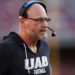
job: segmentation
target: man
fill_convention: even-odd
[[[30,1],[26,3],[21,7],[19,14],[19,19],[20,25],[18,34],[14,32],[12,32],[7,36],[8,37],[4,39],[3,43],[0,44],[0,75],[50,75],[49,60],[49,49],[48,45],[44,39],[46,37],[47,23],[47,22],[51,20],[47,17],[47,12],[45,4],[44,4],[39,1]]]

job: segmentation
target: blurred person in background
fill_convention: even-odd
[[[19,27],[19,31],[18,33],[12,32],[6,37],[5,37],[3,42],[1,43],[0,44],[0,75],[50,75],[50,71],[49,54],[49,48],[47,43],[45,39],[47,36],[47,28],[48,24],[47,24],[51,19],[47,17],[47,10],[45,4],[41,3],[43,2],[37,1],[28,1],[30,2],[26,2],[20,9],[19,14],[19,20],[20,24]]]

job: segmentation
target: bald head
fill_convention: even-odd
[[[45,9],[43,8],[44,7],[39,4],[36,3],[34,4],[30,7],[29,8],[27,11],[27,16],[30,18],[38,18],[43,17],[47,17],[47,15]]]

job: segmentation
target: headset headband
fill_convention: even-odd
[[[26,7],[26,8],[32,4],[36,3],[40,3],[40,1],[30,1],[26,3],[22,6],[25,7]]]
[[[21,16],[25,18],[27,17],[26,10],[33,4],[37,3],[43,6],[46,11],[47,14],[47,12],[45,4],[39,1],[30,1],[28,2],[27,2],[24,4],[23,5],[20,9],[19,14],[19,16]]]

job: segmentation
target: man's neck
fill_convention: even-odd
[[[32,36],[26,36],[28,35],[18,33],[18,34],[24,42],[25,42],[32,52],[37,53],[37,48],[36,43],[37,45],[37,40],[31,37]]]

